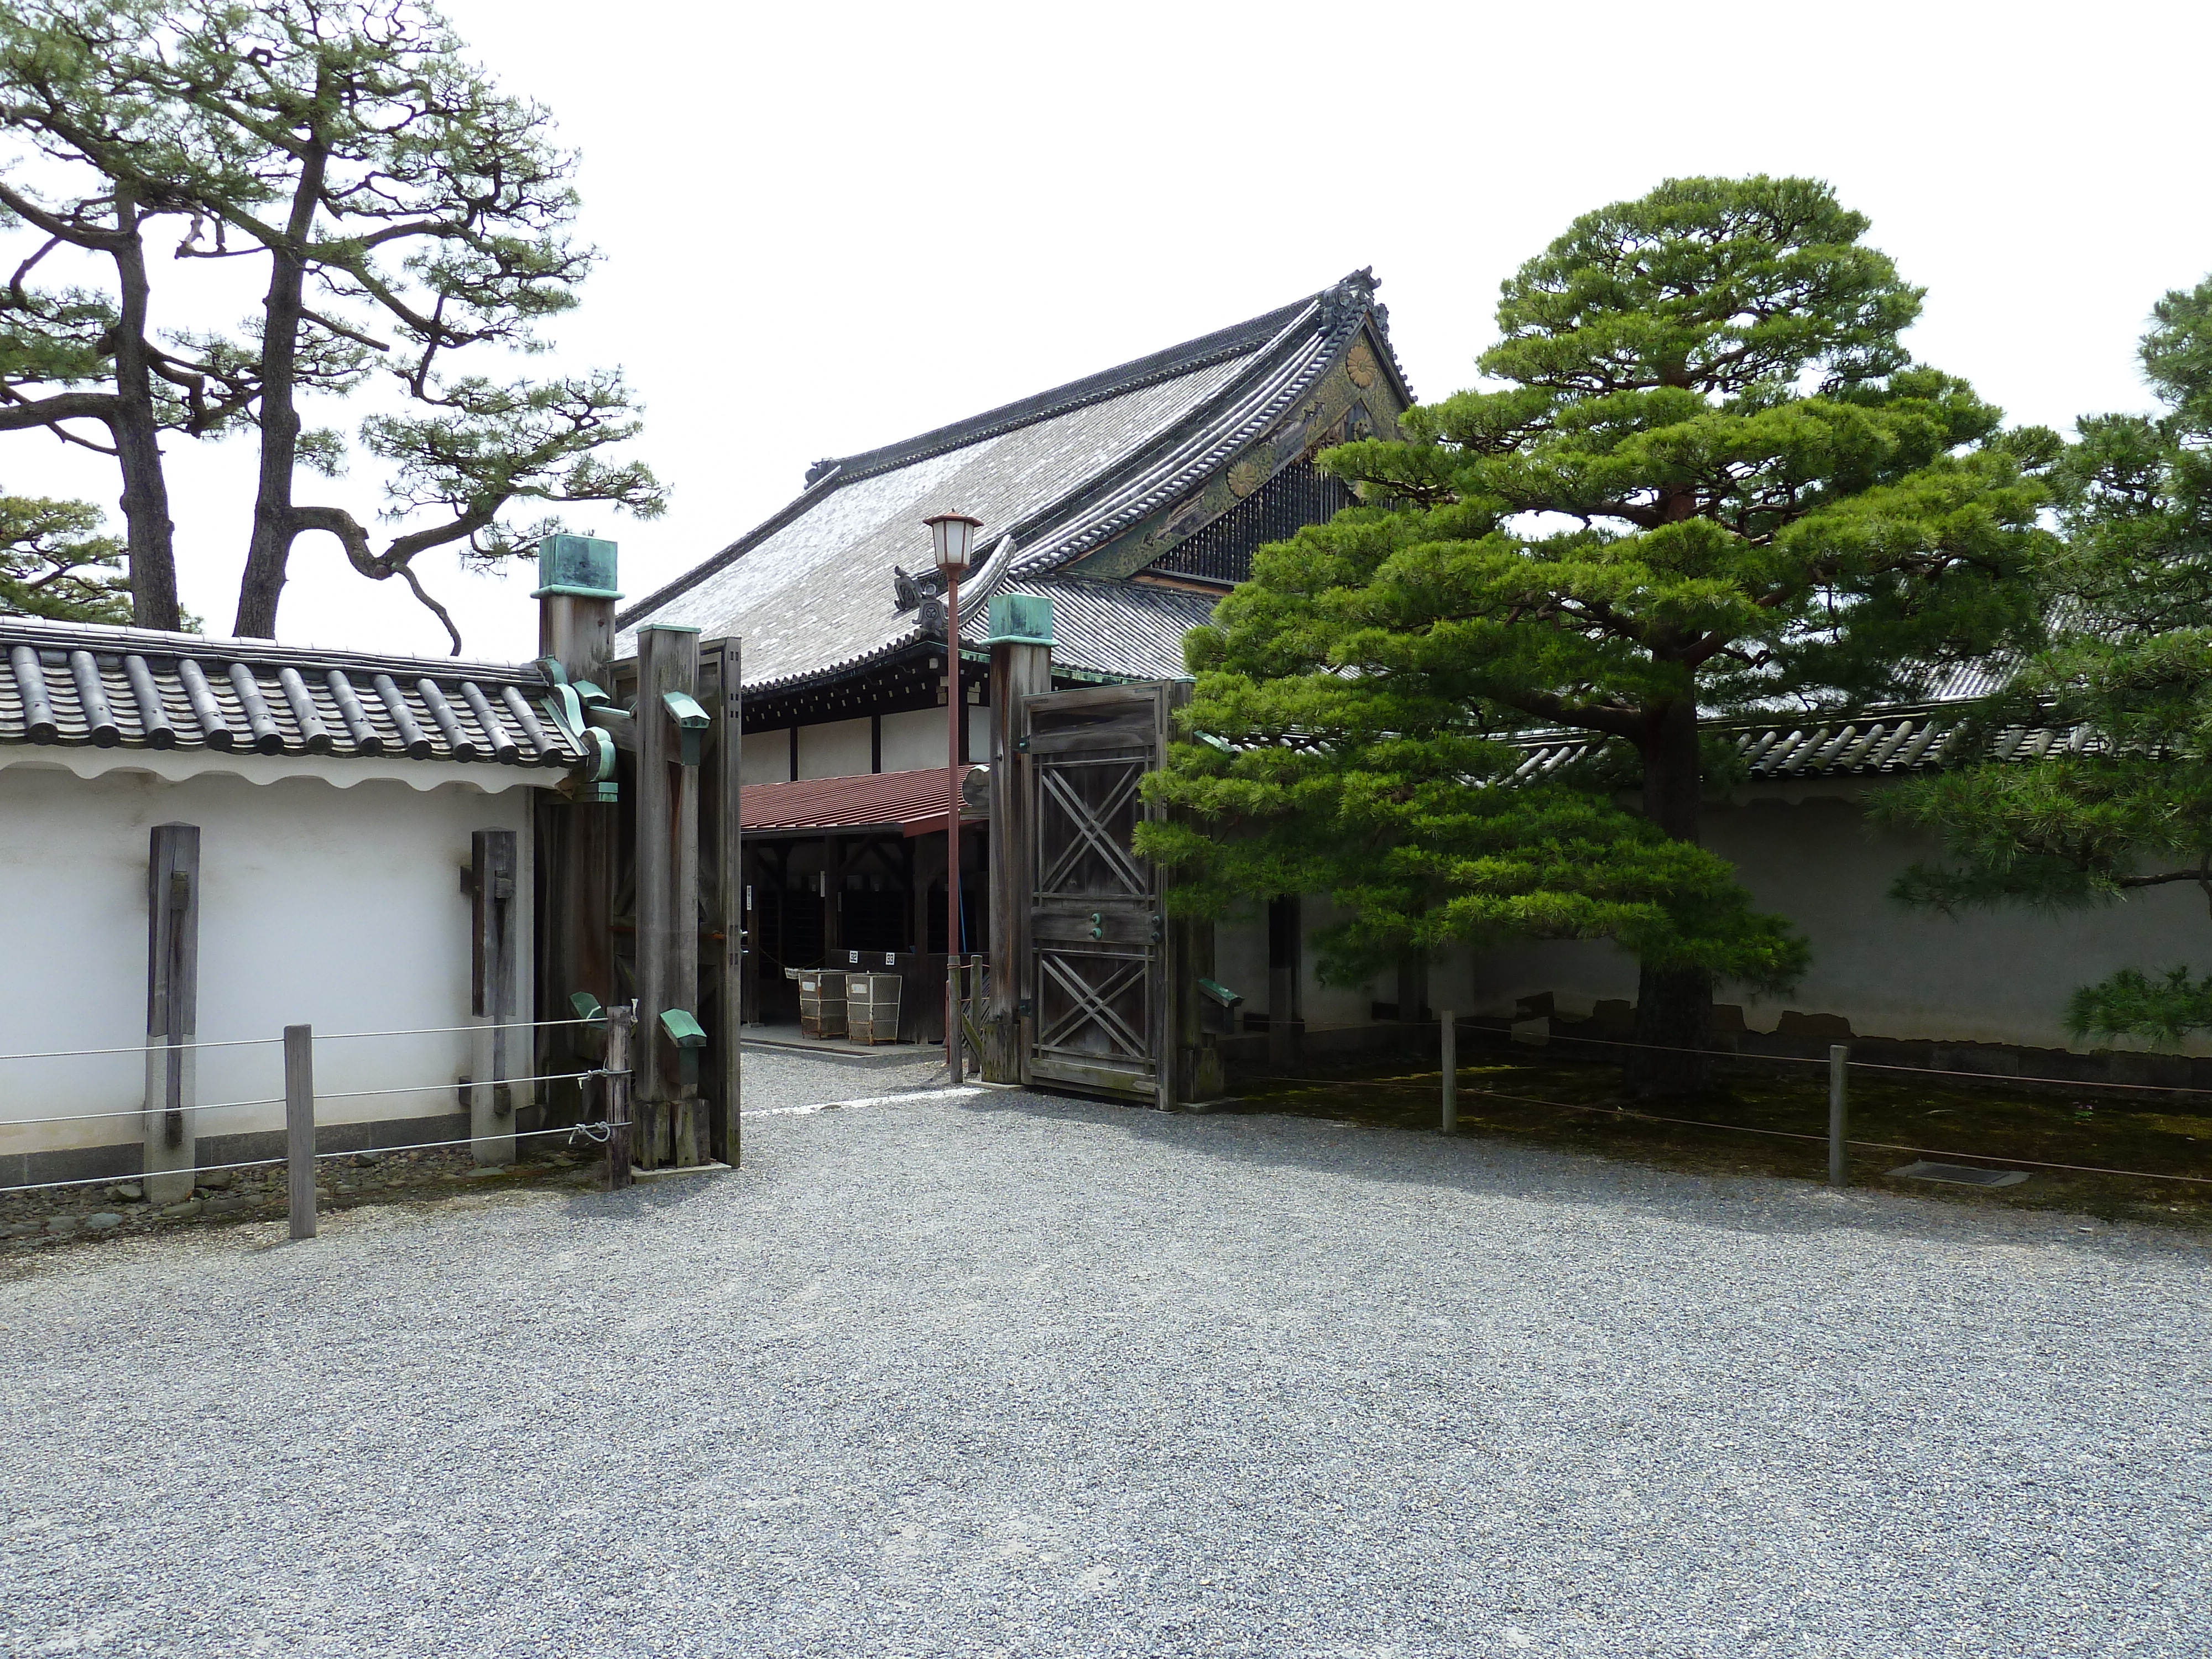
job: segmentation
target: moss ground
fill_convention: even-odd
[[[1852,1185],[1969,1204],[2079,1212],[2107,1218],[2212,1230],[2212,1098],[2084,1088],[2066,1095],[1955,1084],[1940,1077],[1854,1069],[1850,1080],[1850,1174]],[[1458,1069],[1458,1133],[1502,1138],[1706,1173],[1751,1173],[1819,1182],[1826,1179],[1827,1079],[1825,1066],[1806,1065],[1798,1076],[1741,1068],[1696,1093],[1642,1102],[1626,1096],[1619,1065],[1478,1049]],[[1322,1116],[1379,1127],[1435,1132],[1440,1121],[1441,1072],[1411,1062],[1341,1074],[1249,1079],[1234,1109]],[[2029,1179],[2014,1187],[1985,1189],[1889,1175],[1920,1158],[1972,1165],[2021,1160]],[[2032,1165],[2088,1165],[2137,1174],[2104,1174]]]

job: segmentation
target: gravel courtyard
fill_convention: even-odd
[[[2212,1301],[2203,1243],[2190,1237],[1604,1164],[1524,1148],[1276,1117],[1172,1116],[997,1091],[890,1101],[928,1077],[766,1054],[750,1065],[744,1170],[666,1178],[619,1194],[522,1192],[344,1212],[300,1245],[264,1224],[51,1251],[0,1276],[0,1652],[25,1655],[1015,1655],[2197,1656],[2212,1651]],[[860,1097],[879,1103],[818,1113],[774,1109]]]

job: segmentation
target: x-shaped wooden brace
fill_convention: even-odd
[[[1102,824],[1136,793],[1143,773],[1141,763],[1131,763],[1131,768],[1101,806],[1093,811],[1054,769],[1044,769],[1042,775],[1048,791],[1055,796],[1080,838],[1067,847],[1037,884],[1038,892],[1054,892],[1087,848],[1097,850],[1132,894],[1145,895],[1148,885],[1143,868],[1103,829]]]
[[[1074,1006],[1037,1039],[1039,1047],[1056,1047],[1085,1021],[1097,1024],[1112,1043],[1119,1032],[1121,1050],[1136,1058],[1150,1058],[1142,1036],[1107,1004],[1133,980],[1141,977],[1147,963],[1144,957],[1130,959],[1103,984],[1095,989],[1066,968],[1054,952],[1039,951],[1039,963],[1070,995]]]

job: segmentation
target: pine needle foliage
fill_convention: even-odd
[[[1946,856],[1908,869],[1893,890],[1904,902],[1948,911],[2013,904],[2058,911],[2117,902],[2142,889],[2194,883],[2212,902],[2212,281],[2161,299],[2140,356],[2162,414],[2088,416],[2053,474],[2065,544],[2047,564],[2047,604],[2063,623],[2012,682],[1978,712],[1975,731],[1986,746],[2018,725],[2054,726],[2070,736],[2052,757],[2025,763],[1986,756],[1980,765],[1907,785],[1881,804],[1887,822],[1936,831]],[[2212,981],[2193,981],[2184,965],[2148,973],[2131,968],[2074,994],[2067,1015],[2075,1037],[2137,1037],[2171,1046],[2194,1030],[2212,1030]]]
[[[101,514],[91,503],[0,494],[0,614],[67,621],[128,624],[133,620],[131,591],[124,567],[125,550],[120,540],[100,532]]]
[[[1347,972],[1400,945],[1425,951],[1509,934],[1614,939],[1639,958],[1638,1040],[1695,1049],[1707,1043],[1715,978],[1774,989],[1803,969],[1806,948],[1778,918],[1757,915],[1725,865],[1696,845],[1708,774],[1707,718],[1786,701],[1835,705],[1916,690],[1930,665],[2032,643],[2039,625],[2030,570],[2053,434],[2002,431],[2001,414],[1957,379],[1911,363],[1899,339],[1922,301],[1824,183],[1764,177],[1681,179],[1585,216],[1503,285],[1499,342],[1480,362],[1492,384],[1408,412],[1399,440],[1350,443],[1319,459],[1352,484],[1362,504],[1256,556],[1253,574],[1186,645],[1198,682],[1188,726],[1229,745],[1184,744],[1154,791],[1183,816],[1147,842],[1194,878],[1194,906],[1283,891],[1328,891],[1356,915],[1331,942]],[[1510,785],[1513,735],[1550,727],[1589,733],[1601,756],[1582,779],[1539,789]],[[1638,811],[1616,804],[1624,769]]]

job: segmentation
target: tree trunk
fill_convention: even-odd
[[[137,204],[127,186],[117,187],[117,226],[125,240],[113,250],[120,293],[119,319],[115,339],[116,413],[110,424],[124,485],[119,504],[125,519],[134,622],[138,627],[176,631],[181,625],[171,520],[153,395],[148,344],[149,286]]]
[[[260,453],[254,519],[234,629],[240,637],[273,637],[291,547],[301,531],[291,499],[301,424],[295,400],[296,360],[302,316],[306,262],[301,252],[311,234],[326,160],[320,149],[310,149],[303,157],[283,246],[272,248],[261,362],[259,425]]]
[[[1705,1086],[1708,1064],[1700,1051],[1711,1048],[1712,979],[1701,969],[1660,969],[1646,964],[1641,968],[1632,1040],[1648,1047],[1631,1050],[1625,1076],[1632,1093],[1646,1096],[1691,1091]],[[1698,842],[1698,811],[1702,787],[1698,722],[1694,702],[1675,702],[1655,710],[1642,745],[1644,814],[1673,840]]]

